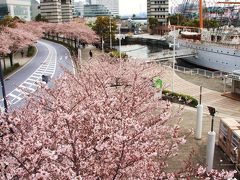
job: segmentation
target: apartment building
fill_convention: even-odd
[[[20,17],[18,18],[28,21],[32,20],[31,19],[31,9],[30,11],[31,5],[31,0],[0,0],[0,19],[4,18],[4,16],[8,15],[13,17],[15,16]]]
[[[48,20],[48,22],[56,23],[63,22],[68,22],[72,20],[73,18],[73,0],[41,0],[40,3],[40,4],[41,15],[44,17]]]
[[[158,19],[160,25],[165,26],[163,25],[167,25],[167,21],[169,9],[169,0],[147,0],[147,14],[148,18],[153,17]]]

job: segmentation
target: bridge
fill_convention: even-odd
[[[151,54],[150,58],[151,60],[146,63],[151,62],[165,61],[173,59],[173,54],[174,56],[173,50],[164,50],[161,52]],[[188,48],[186,49],[180,49],[175,51],[175,57],[176,59],[190,57],[195,57],[197,54],[196,50],[195,50]]]
[[[147,17],[133,17],[135,18],[130,17],[132,21],[137,20],[147,20]],[[121,20],[128,20],[130,18],[128,17],[125,17],[121,18]]]

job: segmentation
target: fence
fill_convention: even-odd
[[[224,72],[218,71],[211,71],[203,69],[197,68],[193,68],[195,69],[180,66],[176,65],[174,67],[176,71],[182,72],[188,74],[195,75],[199,75],[210,78],[222,78],[226,75],[227,75],[229,74]]]

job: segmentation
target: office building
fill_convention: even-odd
[[[4,18],[4,16],[8,15],[13,17],[15,16],[20,17],[18,18],[28,21],[32,20],[31,19],[31,9],[30,11],[31,4],[31,0],[0,0],[0,19]]]
[[[80,17],[84,16],[84,3],[81,1],[77,2],[74,2],[74,15],[75,17],[79,17],[82,16]]]
[[[167,21],[169,9],[169,0],[147,0],[147,17],[150,18],[150,17],[157,18],[160,25],[165,26],[163,25],[167,25]]]
[[[119,15],[119,0],[88,0],[87,3],[89,4],[93,4],[91,5],[97,4],[105,6],[108,10],[109,11],[110,11],[112,15],[117,16],[115,15]]]
[[[97,17],[100,16],[111,16],[111,12],[103,5],[97,4],[94,4],[90,5],[84,5],[84,17],[91,18]]]
[[[36,0],[31,0],[31,19],[34,20],[35,20],[36,17],[39,13],[40,15],[40,3]]]

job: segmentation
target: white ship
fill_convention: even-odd
[[[176,33],[177,41],[180,49],[192,49],[196,51],[196,56],[184,58],[184,60],[194,64],[212,69],[231,73],[235,70],[240,70],[240,28],[228,27],[223,27],[216,30],[211,30],[203,29],[201,33],[177,30],[169,33],[170,41],[173,41],[174,33]]]
[[[186,29],[180,30],[176,30],[169,33],[168,40],[173,43],[173,37],[177,37],[177,41],[179,44],[179,48],[183,49],[191,49],[195,50],[196,54],[194,57],[188,57],[183,59],[191,63],[212,69],[231,73],[235,70],[240,70],[240,28],[230,27],[221,27],[217,29],[203,29],[202,4],[202,0],[199,0],[199,12],[200,30],[197,32],[186,31]],[[237,2],[233,4],[240,4],[240,2]],[[219,2],[222,3],[231,3],[229,2]]]

